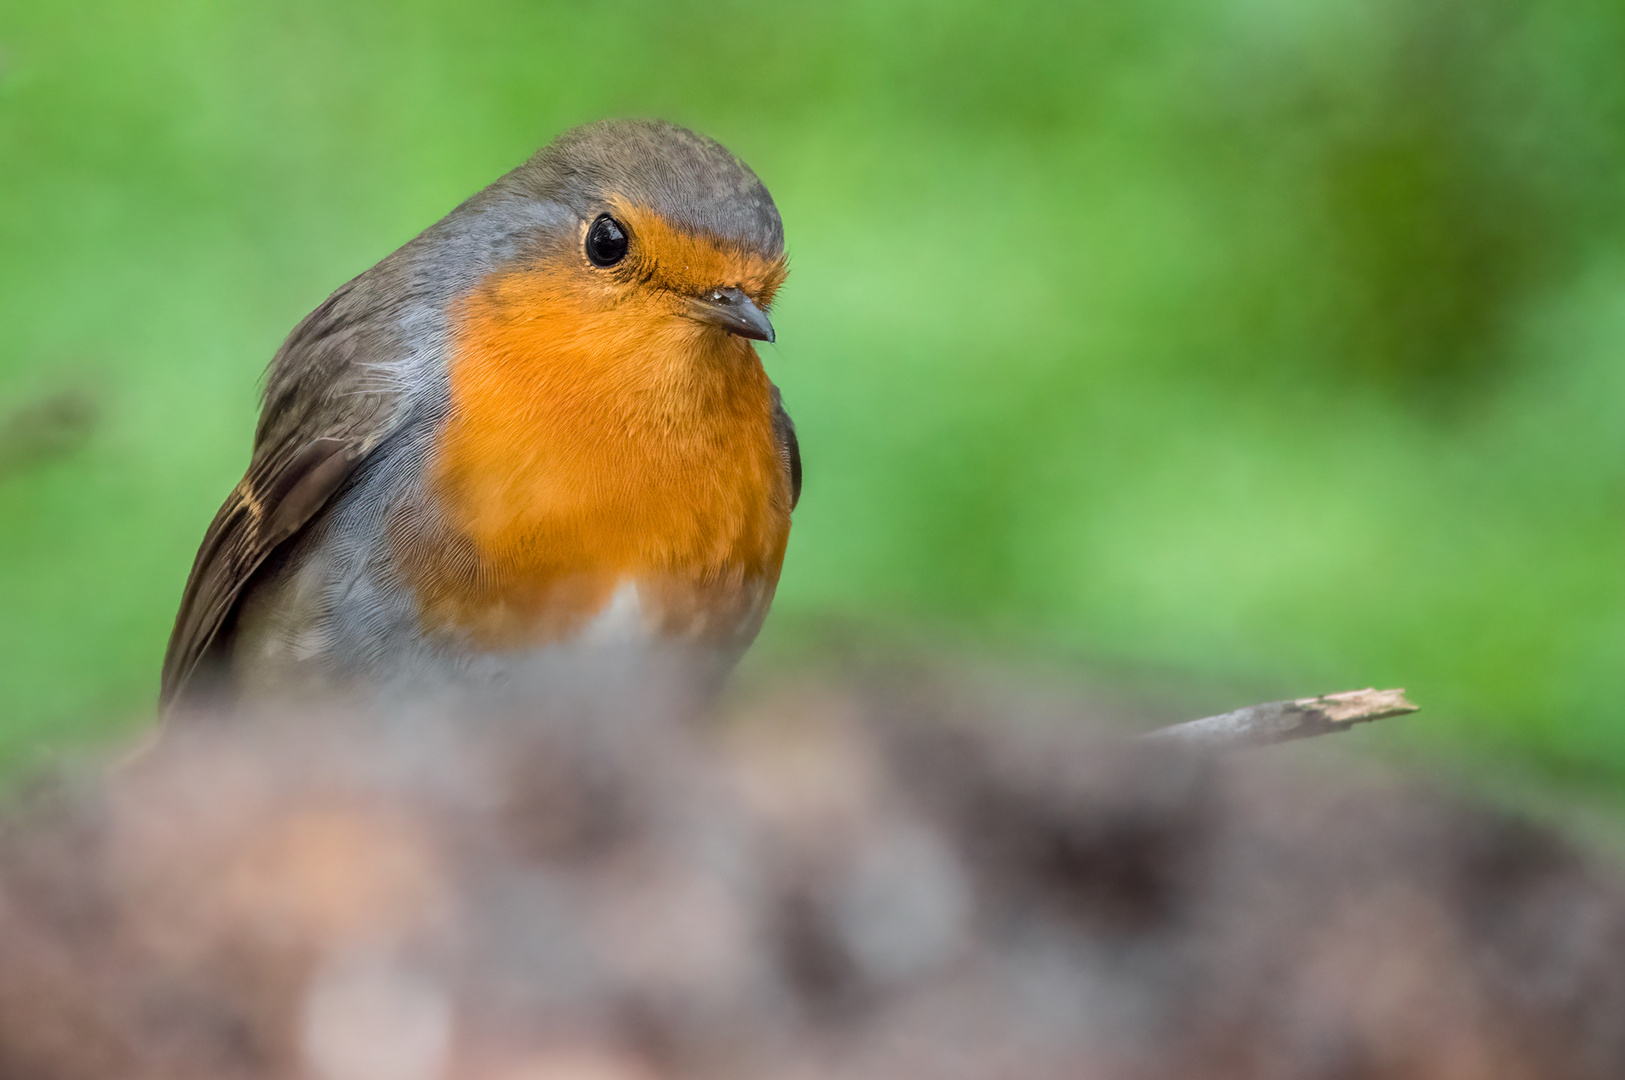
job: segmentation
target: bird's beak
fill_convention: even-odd
[[[692,301],[691,313],[694,318],[745,338],[771,343],[775,341],[775,332],[766,314],[740,289],[733,287],[710,289]]]

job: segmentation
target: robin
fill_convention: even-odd
[[[250,466],[208,528],[184,592],[161,674],[163,703],[273,690],[364,684],[427,672],[474,673],[546,649],[592,649],[605,642],[665,642],[696,648],[729,667],[757,635],[776,589],[802,474],[795,430],[751,343],[776,340],[767,312],[786,274],[780,213],[758,177],[719,143],[663,121],[607,121],[571,130],[334,294],[300,322],[271,361]]]

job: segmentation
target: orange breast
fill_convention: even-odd
[[[770,384],[750,344],[682,317],[679,305],[655,292],[596,289],[578,274],[528,270],[490,278],[466,297],[455,314],[450,374],[451,409],[436,449],[428,479],[436,513],[396,528],[398,555],[421,599],[425,622],[498,649],[568,638],[603,608],[620,585],[636,582],[645,616],[659,633],[723,642],[753,636],[777,582],[789,530],[790,491],[773,425]]]

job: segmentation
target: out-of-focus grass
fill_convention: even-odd
[[[212,5],[166,0],[48,5],[0,2],[0,411],[66,392],[97,401],[95,431],[0,474],[0,756],[92,734],[149,701],[168,624],[201,530],[245,463],[257,375],[287,329],[320,299],[568,125],[606,115],[664,115],[720,137],[762,173],[786,217],[793,269],[765,358],[799,422],[809,478],[766,647],[788,648],[821,619],[935,625],[1094,666],[1138,666],[1282,695],[1401,683],[1429,708],[1394,743],[1528,759],[1562,775],[1625,777],[1625,67],[1625,11],[1601,0],[1521,4],[1459,0],[1171,0],[1101,3],[746,5],[290,2]]]

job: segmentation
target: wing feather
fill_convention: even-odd
[[[802,486],[802,462],[794,423],[783,406],[781,394],[775,385],[772,393],[774,430],[779,442],[781,455],[788,473],[791,487],[791,509],[799,502]]]
[[[245,475],[216,514],[202,541],[181,601],[163,665],[159,703],[165,707],[182,695],[232,620],[250,580],[271,555],[315,519],[356,468],[397,424],[403,412],[403,392],[381,373],[405,349],[390,305],[377,302],[387,291],[364,276],[344,286],[300,323],[272,361],[253,456]]]

